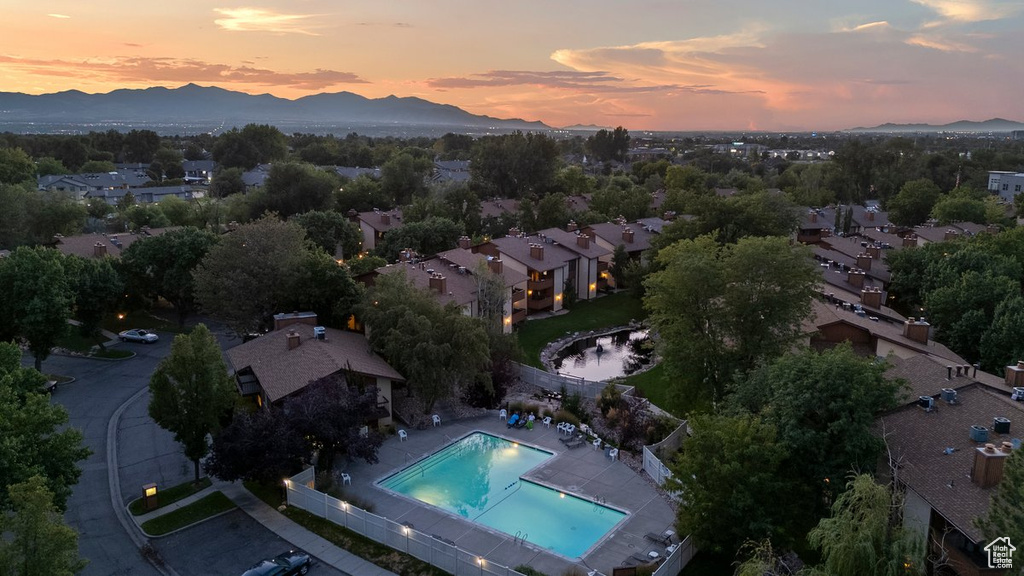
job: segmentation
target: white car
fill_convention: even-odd
[[[131,329],[119,332],[119,337],[122,342],[132,341],[146,343],[155,343],[159,338],[157,334],[141,329]]]

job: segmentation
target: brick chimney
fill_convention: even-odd
[[[287,334],[287,344],[288,350],[292,350],[300,346],[301,340],[301,336],[296,331],[292,331]]]
[[[810,223],[817,223],[818,219],[818,215],[816,211],[814,210],[810,210],[808,214],[808,218]]]
[[[986,232],[990,234],[996,234],[1000,232],[1000,226],[997,224],[989,224],[986,229]]]
[[[567,226],[567,231],[570,232],[576,232],[579,228],[578,224],[573,220],[570,220]]]
[[[622,231],[622,240],[627,243],[633,243],[634,239],[634,231],[629,227],[625,227]]]
[[[530,246],[530,254],[531,258],[539,260],[543,260],[544,256],[544,248],[543,244],[531,243]]]
[[[381,212],[380,215],[380,220],[381,224],[386,225],[390,225],[391,221],[391,217],[389,213]]]
[[[1013,366],[1007,366],[1005,369],[1005,383],[1010,387],[1024,387],[1024,359]]]
[[[503,270],[503,261],[498,258],[490,258],[487,262],[489,269],[496,274],[502,274]]]
[[[958,232],[956,230],[952,229],[948,229],[945,231],[944,238],[942,238],[946,241],[954,239],[958,236]]]
[[[849,284],[857,288],[862,288],[864,285],[865,276],[865,272],[856,269],[852,269],[848,272],[848,276],[847,280]]]
[[[460,249],[467,250],[471,249],[471,239],[467,236],[463,235],[458,238],[457,245]]]
[[[869,222],[874,222],[875,218],[875,212],[870,210],[866,212],[866,220]]]
[[[930,325],[926,322],[924,316],[917,320],[912,316],[905,322],[903,334],[907,338],[923,344],[928,343]]]
[[[909,234],[904,237],[902,243],[903,247],[916,247],[918,244],[918,238],[916,234]]]
[[[106,245],[102,243],[97,241],[93,247],[93,256],[97,258],[101,258],[107,255],[107,249]]]
[[[576,237],[577,246],[584,249],[589,249],[590,243],[590,237],[585,234],[581,234]]]
[[[438,291],[440,294],[444,294],[447,292],[446,283],[446,277],[439,273],[432,273],[429,279],[429,285],[430,289]]]
[[[997,485],[1002,478],[1005,460],[1012,452],[1012,444],[1004,441],[998,450],[993,443],[988,443],[983,447],[975,448],[975,456],[971,476],[972,481],[981,488],[989,488]]]
[[[513,227],[509,229],[508,236],[511,237],[518,237],[521,233],[520,229],[517,227]]]
[[[861,290],[861,304],[864,306],[877,309],[880,309],[882,305],[883,295],[880,287],[868,287]]]
[[[881,248],[877,246],[871,245],[866,248],[866,253],[874,259],[879,260],[881,259]]]
[[[856,265],[863,270],[871,270],[872,258],[869,254],[865,253],[859,253],[856,260]]]

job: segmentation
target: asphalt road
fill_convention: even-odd
[[[150,377],[159,362],[169,353],[173,334],[160,333],[161,340],[153,344],[119,343],[114,346],[136,352],[137,357],[122,361],[108,361],[53,355],[43,363],[43,372],[75,377],[75,382],[58,386],[51,399],[69,411],[71,425],[82,430],[85,443],[93,452],[81,465],[82,475],[69,501],[65,519],[79,534],[79,552],[89,563],[81,574],[85,576],[160,576],[159,572],[145,560],[117,518],[112,505],[107,467],[107,425],[117,409],[136,393],[146,388]],[[216,574],[239,574],[262,558],[276,555],[289,549],[287,543],[239,510],[168,537],[151,540],[154,546],[167,564],[182,576]],[[125,501],[132,500],[140,489],[142,480],[162,482],[166,486],[192,474],[191,467],[182,469],[183,456],[169,433],[156,426],[146,413],[147,394],[125,409],[119,424],[119,461],[122,496]],[[221,329],[211,326],[224,349],[238,344]],[[338,571],[326,566],[315,566],[311,574],[340,575]],[[32,357],[25,356],[22,363],[32,365]]]

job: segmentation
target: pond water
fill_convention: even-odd
[[[652,348],[648,329],[625,329],[611,334],[580,339],[559,350],[552,361],[553,368],[558,373],[597,381],[601,381],[632,374],[650,363]]]

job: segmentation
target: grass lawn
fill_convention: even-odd
[[[57,346],[68,350],[98,358],[115,359],[127,358],[134,355],[131,351],[118,349],[93,350],[100,342],[96,339],[83,337],[76,326],[69,326],[66,334],[57,342]],[[105,342],[106,338],[100,338]]]
[[[171,504],[194,494],[210,486],[212,481],[208,478],[201,478],[198,485],[194,485],[191,481],[165,489],[158,487],[158,499],[159,505],[157,509]],[[150,511],[144,508],[143,498],[139,498],[129,503],[129,511],[136,516],[144,514]]]
[[[284,486],[272,486],[253,481],[247,480],[242,482],[245,488],[265,503],[275,509],[279,506],[284,503]]]
[[[141,527],[147,534],[155,536],[162,535],[198,522],[207,518],[232,509],[237,506],[220,491],[216,491],[189,505],[143,523]]]
[[[629,296],[628,292],[619,292],[590,301],[577,303],[569,313],[538,320],[527,320],[517,330],[518,341],[524,354],[524,363],[541,369],[540,352],[549,343],[571,332],[585,331],[627,325],[631,320],[644,318],[645,315],[640,301]]]
[[[683,418],[692,413],[708,413],[713,411],[713,406],[709,398],[705,396],[687,396],[681,399],[670,393],[670,383],[667,377],[663,364],[658,364],[651,369],[640,374],[626,377],[622,382],[623,384],[636,387],[653,404],[669,412],[679,418]]]
[[[372,563],[404,576],[448,576],[448,573],[414,557],[362,536],[337,524],[294,507],[289,507],[284,512],[285,516],[336,545]]]

